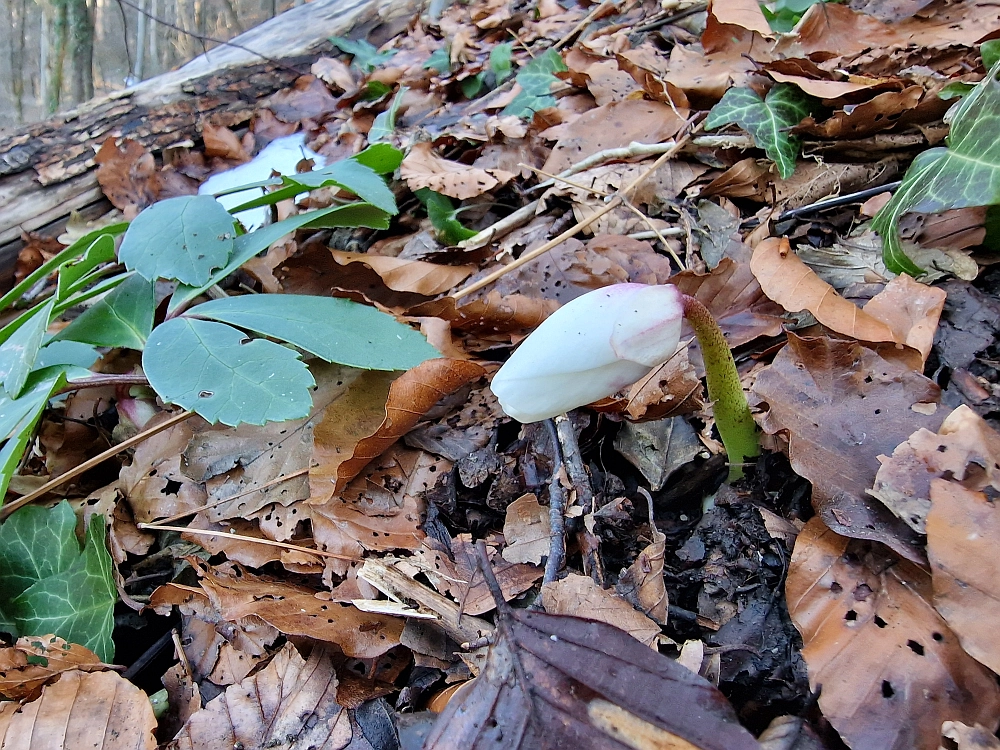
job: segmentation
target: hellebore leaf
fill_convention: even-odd
[[[163,400],[194,411],[213,424],[217,422],[232,426],[245,422],[254,424],[300,418],[307,415],[311,407],[311,388],[315,383],[306,366],[293,350],[263,339],[250,340],[243,332],[222,323],[181,317],[169,320],[154,329],[143,352],[142,365],[150,384]]]
[[[399,90],[387,109],[377,115],[368,134],[369,143],[374,144],[388,140],[394,131],[396,126],[396,117],[403,97],[409,89],[403,85]]]
[[[551,92],[552,85],[560,81],[553,73],[567,71],[568,69],[557,50],[551,48],[528,63],[517,72],[516,80],[522,90],[508,106],[502,111],[502,115],[513,115],[523,118],[529,118],[537,111],[556,104]]]
[[[476,235],[476,231],[465,227],[457,218],[460,209],[455,209],[451,201],[448,197],[427,188],[421,188],[415,191],[416,196],[425,204],[431,224],[438,233],[440,241],[448,245],[453,246]]]
[[[366,73],[370,73],[390,59],[395,54],[395,50],[379,52],[377,48],[366,40],[353,40],[342,37],[330,37],[329,41],[343,52],[353,56],[352,64]]]
[[[286,295],[249,295],[209,301],[193,309],[189,315],[217,320],[270,337],[281,339],[328,361],[360,368],[382,370],[407,370],[429,359],[440,357],[440,353],[418,332],[377,309],[347,299],[290,294]]]
[[[236,235],[233,218],[215,198],[206,195],[177,197],[158,202],[142,211],[132,222],[126,232],[119,250],[119,259],[131,271],[135,271],[148,280],[173,279],[192,285],[203,284],[210,276],[212,271],[225,265],[232,252]]]
[[[104,518],[99,515],[93,517],[87,530],[85,547],[82,553],[75,535],[76,516],[67,502],[63,501],[52,509],[28,506],[14,513],[0,528],[0,604],[22,634],[52,633],[93,650],[105,663],[114,660],[114,646],[111,639],[113,625],[113,609],[118,596],[111,573],[112,562],[104,543]]]
[[[46,330],[53,312],[54,299],[44,305],[34,308],[9,325],[17,327],[0,346],[0,379],[6,392],[13,398],[17,398],[22,392],[43,342]]]
[[[792,84],[776,84],[762,100],[751,88],[730,88],[708,114],[705,124],[706,129],[714,129],[734,122],[749,133],[758,147],[763,148],[776,165],[781,178],[786,179],[793,174],[800,147],[799,139],[787,132],[810,113],[814,100]]]
[[[57,301],[62,301],[88,284],[92,278],[91,273],[101,264],[116,260],[114,237],[110,234],[102,234],[94,240],[86,250],[81,258],[64,263],[58,268],[57,288],[55,297]]]
[[[114,348],[142,349],[152,329],[155,309],[153,284],[138,274],[133,274],[119,286],[73,321],[56,336],[57,340],[74,341]]]
[[[446,46],[435,50],[423,65],[423,69],[432,70],[442,73],[447,74],[452,72],[449,48]]]
[[[12,399],[5,393],[0,392],[0,440],[7,440],[0,450],[0,497],[4,497],[11,478],[17,470],[26,447],[33,435],[35,426],[41,417],[52,394],[65,383],[64,368],[49,368],[43,371],[36,371],[30,374],[22,394],[16,399]]]
[[[902,184],[893,197],[877,214],[870,225],[883,240],[883,259],[887,268],[894,272],[920,276],[924,271],[905,254],[898,232],[898,220],[906,213],[937,213],[952,209],[976,206],[991,206],[1000,203],[1000,71],[1000,62],[996,62],[989,70],[989,74],[955,105],[946,147],[932,148],[918,155],[905,174]]]

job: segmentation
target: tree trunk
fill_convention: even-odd
[[[67,0],[46,0],[43,6],[45,38],[43,42],[46,60],[46,85],[43,90],[45,111],[50,115],[58,111],[62,95],[67,44]]]
[[[64,0],[67,5],[67,21],[72,75],[70,93],[74,104],[90,99],[94,96],[93,75],[93,53],[94,29],[92,13],[87,0]]]
[[[111,209],[97,185],[94,154],[108,137],[129,137],[155,152],[186,139],[198,139],[203,121],[236,128],[248,123],[262,99],[290,85],[321,54],[334,54],[327,37],[341,35],[363,26],[371,29],[387,20],[404,21],[420,11],[420,3],[412,0],[315,0],[278,16],[232,40],[241,47],[222,45],[176,70],[144,81],[130,90],[93,100],[75,110],[21,129],[0,139],[0,288],[9,285],[23,231],[39,231],[51,236],[61,233],[72,210],[92,217]]]

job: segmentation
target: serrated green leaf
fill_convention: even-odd
[[[441,47],[434,51],[421,68],[447,74],[452,72],[452,66],[449,51],[447,47]]]
[[[430,190],[429,188],[422,188],[415,191],[415,195],[423,202],[426,208],[432,225],[437,232],[441,242],[451,246],[455,245],[476,235],[476,231],[465,227],[457,218],[459,210],[455,209],[451,201],[448,197]]]
[[[175,279],[190,285],[200,285],[210,277],[212,271],[226,265],[233,250],[236,235],[233,218],[219,202],[209,195],[175,197],[156,203],[145,209],[133,220],[125,234],[119,252],[119,258],[127,268],[154,282],[158,279]]]
[[[388,140],[396,129],[396,117],[403,97],[408,90],[406,86],[401,86],[399,90],[386,110],[377,115],[368,134],[368,141],[372,144]]]
[[[310,190],[316,188],[334,185],[342,188],[356,195],[364,201],[394,216],[397,212],[395,200],[383,177],[373,169],[354,158],[349,158],[337,162],[320,170],[286,177],[289,182]]]
[[[489,57],[489,65],[498,85],[511,76],[513,72],[512,65],[512,59],[513,43],[508,42],[496,45],[491,51]]]
[[[389,174],[395,171],[400,166],[405,154],[399,149],[390,144],[379,143],[370,145],[352,158],[359,163],[370,168],[380,175]]]
[[[221,422],[232,427],[243,422],[254,424],[300,418],[308,414],[311,407],[310,388],[315,384],[306,366],[291,349],[263,339],[252,340],[244,333],[230,326],[217,322],[180,317],[165,322],[154,329],[143,352],[142,365],[151,386],[163,400],[196,412],[211,423]]]
[[[59,267],[56,294],[57,301],[62,301],[84,286],[90,278],[89,274],[101,264],[114,261],[116,256],[114,238],[108,234],[102,234],[87,248],[81,258],[67,262]]]
[[[791,84],[776,84],[763,100],[750,88],[731,88],[726,91],[722,99],[713,107],[705,121],[705,129],[713,129],[735,123],[748,132],[757,146],[764,149],[766,153],[776,164],[780,177],[786,179],[793,174],[800,147],[799,139],[787,132],[809,114],[815,100]]]
[[[0,310],[6,309],[37,283],[65,263],[83,254],[101,235],[106,234],[115,237],[125,231],[128,227],[128,223],[122,222],[91,232],[77,240],[23,279],[0,299]]]
[[[74,320],[56,336],[56,340],[76,341],[105,347],[141,350],[152,329],[155,309],[153,283],[134,273],[105,297],[92,306]]]
[[[516,81],[522,90],[508,106],[502,111],[502,115],[513,115],[523,118],[530,118],[535,112],[555,104],[555,98],[551,94],[552,86],[560,81],[553,73],[568,71],[558,51],[550,47],[544,54],[540,55],[521,68],[517,74]]]
[[[299,214],[283,221],[265,226],[253,232],[238,237],[235,242],[233,255],[226,266],[215,273],[201,286],[178,285],[170,301],[168,312],[172,313],[184,307],[210,287],[220,282],[249,260],[286,235],[300,228],[355,227],[364,227],[378,229],[387,229],[389,225],[389,214],[366,203],[353,203]],[[398,151],[390,146],[385,147],[394,151]]]
[[[36,358],[44,340],[45,334],[53,313],[55,301],[51,298],[48,302],[29,311],[21,317],[26,319],[17,328],[0,346],[0,382],[9,396],[16,399],[20,394],[34,365]]]
[[[365,40],[353,40],[340,37],[330,37],[329,41],[343,52],[353,56],[352,64],[367,73],[374,71],[377,67],[387,62],[396,53],[395,49],[380,53],[377,48]]]
[[[100,515],[93,516],[87,528],[85,546],[81,552],[75,536],[75,515],[65,500],[57,506],[49,510],[28,506],[16,512],[0,529],[0,535],[14,519],[29,510],[43,512],[31,514],[32,524],[19,527],[26,536],[15,540],[6,536],[4,543],[14,542],[9,553],[23,553],[28,546],[32,547],[36,561],[48,569],[63,566],[70,559],[69,566],[40,578],[9,602],[5,609],[22,634],[53,633],[70,642],[80,644],[92,650],[105,664],[114,660],[113,627],[113,612],[117,594],[112,575],[112,562],[104,541],[104,518]],[[39,559],[39,544],[46,544],[48,555],[43,559]],[[50,525],[56,526],[54,533],[46,531]],[[71,518],[72,525],[65,524]]]
[[[912,163],[892,199],[876,214],[870,226],[883,240],[883,259],[887,268],[895,273],[922,274],[923,270],[909,259],[904,250],[898,234],[898,219],[906,213],[937,213],[951,209],[1000,204],[1000,61],[975,88],[955,105],[946,147],[933,148],[920,154]]]
[[[372,307],[345,299],[291,294],[283,295],[248,295],[210,301],[194,308],[188,315],[213,319],[290,343],[327,361],[359,368],[379,370],[407,370],[426,360],[442,356],[420,333]]]

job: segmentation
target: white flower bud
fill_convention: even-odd
[[[546,419],[613,394],[639,380],[670,357],[678,346],[683,316],[681,294],[674,285],[647,285],[630,283],[608,286],[588,293],[567,303],[542,323],[516,350],[494,377],[491,387],[507,415],[526,423]]]

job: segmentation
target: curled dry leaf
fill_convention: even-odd
[[[1000,615],[1000,559],[996,553],[1000,543],[1000,512],[986,495],[963,486],[956,481],[933,479],[930,486],[931,511],[927,518],[928,555],[931,565],[934,605],[958,637],[965,651],[995,672],[1000,671],[1000,645],[996,636],[996,624]]]
[[[825,338],[804,338],[788,333],[788,344],[775,358],[772,364],[759,373],[752,390],[769,405],[761,426],[770,434],[787,433],[789,458],[794,471],[813,483],[812,504],[827,525],[844,536],[881,541],[908,559],[923,563],[925,554],[915,532],[868,494],[880,465],[878,455],[890,452],[920,426],[935,431],[944,419],[936,408],[941,392],[935,383],[901,363],[891,362],[856,343]]]
[[[756,0],[712,0],[709,5],[709,11],[719,23],[739,26],[746,29],[757,32],[766,37],[774,35]]]
[[[602,589],[588,576],[571,574],[561,580],[543,584],[541,592],[542,600],[546,612],[555,615],[571,615],[606,623],[629,634],[641,643],[655,650],[658,646],[660,631],[659,625],[628,602],[608,590]]]
[[[405,157],[400,167],[400,174],[412,191],[424,188],[461,200],[472,198],[490,191],[499,185],[505,184],[515,177],[513,173],[498,169],[482,169],[443,159],[434,153],[432,144],[426,142],[416,144]]]
[[[905,276],[893,280],[886,288],[887,297],[877,303],[877,296],[863,310],[842,297],[798,258],[785,238],[770,238],[759,244],[754,251],[750,266],[766,295],[792,313],[806,309],[821,323],[836,332],[867,342],[889,342],[908,345],[920,353],[922,363],[929,353],[945,297],[944,291],[922,285]]]
[[[424,261],[400,259],[395,257],[356,253],[333,250],[331,254],[337,263],[344,266],[354,263],[360,263],[372,269],[389,289],[401,292],[410,292],[432,297],[443,293],[453,288],[466,278],[475,270],[474,266],[464,265],[454,266],[437,264]]]
[[[55,683],[43,687],[41,697],[24,705],[11,701],[0,703],[0,745],[11,750],[33,750],[37,748],[94,748],[98,750],[154,750],[157,746],[153,732],[157,724],[149,700],[144,692],[112,671],[88,673],[77,670],[65,672]]]
[[[701,750],[754,750],[759,747],[751,734],[741,727],[731,706],[714,687],[676,662],[654,652],[617,628],[591,620],[523,611],[510,611],[502,616],[484,669],[469,692],[447,704],[423,746],[428,750],[525,750],[542,747],[574,747],[583,750],[622,750],[640,747],[671,747]]]
[[[529,330],[536,327],[559,307],[559,303],[554,300],[534,298],[519,294],[503,295],[492,289],[485,296],[460,303],[452,297],[446,297],[416,305],[408,310],[408,315],[419,317],[423,316],[438,317],[450,322],[454,330],[473,332],[485,335]]]
[[[99,669],[105,668],[96,654],[82,646],[69,643],[55,635],[20,637],[13,647],[0,649],[0,693],[4,698],[13,700],[34,699],[43,685],[69,670],[78,669],[89,671],[88,667]]]
[[[926,518],[931,507],[930,490],[931,480],[935,478],[953,479],[969,490],[980,491],[991,485],[1000,492],[1000,436],[980,417],[967,406],[961,405],[947,416],[936,434],[926,429],[917,430],[904,442],[895,448],[891,457],[879,456],[880,465],[871,493],[918,533],[925,533]]]
[[[529,563],[537,566],[549,554],[551,533],[548,509],[540,505],[534,494],[525,494],[507,506],[504,527],[504,535],[507,545],[502,552],[503,559],[511,563]]]
[[[308,660],[303,659],[294,646],[287,642],[264,669],[232,686],[191,717],[171,745],[172,750],[214,750],[239,747],[246,750],[285,749],[308,747],[340,749],[352,746],[353,731],[348,710],[337,703],[338,681],[330,655],[319,645],[314,646]]]
[[[207,122],[203,124],[202,134],[205,148],[203,153],[208,157],[219,157],[240,164],[250,161],[251,157],[241,140],[232,130],[224,126],[217,126]]]
[[[802,635],[811,686],[820,692],[819,704],[823,714],[851,747],[893,750],[937,750],[940,726],[946,720],[981,723],[995,730],[1000,716],[1000,691],[992,674],[964,651],[948,625],[930,605],[931,581],[927,573],[913,564],[882,552],[876,544],[848,540],[827,528],[818,517],[809,522],[797,538],[785,587],[790,616]]]
[[[656,529],[650,518],[653,541],[643,549],[629,567],[621,576],[616,586],[616,592],[636,609],[661,625],[666,625],[668,610],[668,597],[664,580],[665,535]]]

